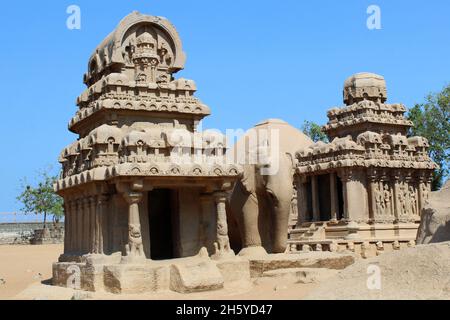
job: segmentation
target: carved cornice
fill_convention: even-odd
[[[202,118],[211,114],[210,109],[199,101],[197,100],[184,101],[180,102],[176,101],[172,101],[168,99],[159,101],[155,100],[136,100],[126,99],[120,100],[106,99],[90,107],[86,107],[78,111],[75,116],[71,120],[69,124],[69,129],[72,131],[77,132],[77,127],[90,119],[95,115],[101,112],[111,112],[119,110],[131,112],[135,112],[162,113],[178,114],[193,115]]]
[[[167,163],[124,164],[120,164],[110,167],[104,167],[92,169],[87,171],[58,180],[55,184],[54,189],[58,192],[84,185],[89,183],[107,181],[117,178],[123,177],[144,178],[198,178],[208,178],[231,179],[236,180],[242,171],[242,167],[235,165],[205,164],[201,165],[197,164],[189,164],[179,165]],[[201,167],[201,172],[196,171]]]
[[[376,167],[380,168],[401,169],[432,170],[436,169],[436,165],[431,161],[424,162],[404,161],[377,161],[367,160],[353,159],[349,158],[349,159],[319,163],[314,163],[307,165],[299,165],[297,168],[297,172],[300,174],[333,170],[333,169],[354,167],[369,168]]]

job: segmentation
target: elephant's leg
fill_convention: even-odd
[[[271,201],[273,205],[272,226],[272,253],[283,253],[287,250],[288,229],[289,217],[291,206],[291,198],[284,199],[280,199],[276,200],[271,197]]]
[[[242,223],[243,228],[241,228],[243,233],[241,235],[243,240],[244,248],[247,247],[261,246],[262,243],[258,224],[259,216],[259,211],[258,202],[256,196],[250,195],[242,208],[242,216],[243,220]]]
[[[242,208],[242,234],[241,234],[243,241],[243,248],[240,252],[238,256],[251,257],[267,255],[266,250],[262,247],[261,232],[259,225],[259,209],[257,197],[253,195],[250,195],[247,200],[244,204]]]

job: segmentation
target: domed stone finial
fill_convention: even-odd
[[[360,101],[367,100],[384,103],[387,99],[387,94],[386,83],[384,77],[376,74],[370,73],[360,73],[353,75],[346,80],[344,86],[344,103],[347,105],[351,105]]]

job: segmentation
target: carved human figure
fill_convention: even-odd
[[[410,208],[411,210],[411,203],[412,203],[411,199],[411,195],[407,186],[405,187],[404,188],[404,200],[405,198],[404,205],[404,214],[407,215],[411,213]]]
[[[399,210],[398,214],[401,216],[405,215],[406,211],[406,207],[405,200],[406,202],[404,190],[402,186],[399,186],[398,189],[398,200],[399,206],[398,210]]]
[[[294,193],[291,204],[291,214],[293,217],[297,217],[298,215],[298,203],[297,192],[298,191],[294,190]]]
[[[424,183],[421,184],[422,192],[423,200],[426,201],[429,199],[429,191],[427,185]]]
[[[384,187],[384,192],[383,190],[384,196],[383,194],[385,206],[385,215],[391,215],[391,194],[390,189],[388,184],[385,184]]]
[[[417,202],[416,191],[415,191],[413,186],[411,186],[409,187],[410,203],[410,210],[411,214],[415,216],[416,215],[418,214],[417,209]]]
[[[376,209],[377,215],[382,215],[384,211],[384,203],[382,191],[380,190],[378,184],[375,188]]]
[[[135,41],[132,37],[129,42],[128,46],[126,46],[122,54],[127,65],[132,65],[133,63],[133,55],[135,51]]]
[[[169,52],[166,46],[166,44],[162,43],[159,51],[160,61],[161,66],[170,66],[170,65],[172,61],[172,57]]]

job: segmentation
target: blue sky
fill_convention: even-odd
[[[255,1],[170,0],[124,1],[18,1],[2,3],[0,26],[2,43],[0,58],[3,75],[0,80],[2,107],[0,173],[0,212],[12,212],[21,209],[16,201],[21,177],[33,177],[39,169],[52,164],[58,171],[57,160],[60,150],[77,138],[67,131],[67,123],[76,110],[75,99],[83,91],[82,76],[86,70],[88,58],[95,47],[117,24],[124,16],[134,10],[149,14],[167,17],[179,31],[188,58],[186,68],[179,75],[196,81],[199,90],[197,96],[212,109],[213,114],[204,123],[205,128],[249,128],[265,118],[281,118],[299,128],[305,119],[322,124],[326,123],[326,111],[331,107],[341,105],[343,81],[355,72],[368,71],[384,75],[388,83],[389,102],[401,102],[409,106],[422,101],[427,92],[439,90],[450,81],[450,4],[449,0],[409,1],[352,0],[338,1],[261,0]],[[382,30],[370,30],[366,27],[367,9],[373,3],[381,8]],[[66,28],[67,8],[71,3],[81,7],[81,30],[70,30]]]

